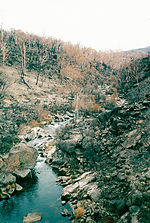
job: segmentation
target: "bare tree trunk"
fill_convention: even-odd
[[[36,80],[36,84],[37,86],[39,79],[40,73],[39,70],[37,76]]]
[[[30,90],[31,88],[25,80],[24,78],[25,74],[24,76],[24,70],[22,66],[19,72],[19,74],[21,82],[25,84]]]
[[[6,55],[7,50],[5,44],[3,44],[2,51],[3,63],[3,67],[5,65],[5,61]]]

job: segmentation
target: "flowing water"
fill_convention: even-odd
[[[49,223],[65,223],[70,222],[67,217],[62,217],[61,213],[64,209],[64,208],[68,209],[71,214],[71,210],[69,206],[62,207],[60,198],[62,193],[62,187],[56,183],[57,175],[53,172],[51,167],[45,163],[45,159],[39,157],[37,163],[35,167],[35,175],[30,183],[31,185],[22,192],[13,196],[8,200],[4,200],[0,202],[0,223],[22,223],[23,216],[25,216],[29,213],[37,212],[42,214],[42,220],[38,222]],[[37,147],[48,139],[38,139],[36,138],[28,143],[31,145]],[[60,126],[58,125],[53,126],[49,125],[51,126],[45,127],[45,131],[52,136],[55,132],[55,130]],[[48,137],[50,136],[45,136]]]

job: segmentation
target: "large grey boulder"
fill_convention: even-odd
[[[75,130],[71,132],[71,135],[68,131],[68,134],[66,138],[67,139],[59,140],[57,145],[61,150],[70,154],[72,154],[76,152],[76,148],[80,147],[82,143],[82,138],[83,138],[81,134],[78,130],[75,129]]]
[[[10,172],[17,171],[15,170],[22,169],[30,169],[34,168],[38,155],[38,153],[36,149],[28,146],[27,147],[26,143],[20,143],[17,145],[12,147],[9,154],[8,158],[6,159],[7,167],[7,171]]]
[[[33,148],[26,145],[26,143],[20,143],[17,145],[12,147],[9,153],[6,155],[0,158],[1,167],[0,171],[0,184],[2,188],[1,187],[1,191],[3,187],[5,191],[0,195],[0,199],[6,199],[10,198],[12,194],[16,191],[21,191],[23,188],[19,185],[15,183],[19,180],[25,180],[26,177],[31,176],[31,171],[34,167],[35,166],[38,155],[38,154],[37,150]]]

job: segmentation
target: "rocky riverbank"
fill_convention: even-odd
[[[56,115],[52,117],[49,117],[48,112],[44,111],[41,115],[41,120],[40,124],[36,121],[36,125],[41,125],[43,127],[37,127],[39,126],[34,127],[31,125],[23,125],[20,129],[19,133],[18,138],[19,143],[15,145],[11,148],[9,152],[1,154],[0,157],[0,199],[7,199],[17,192],[22,191],[23,189],[22,185],[18,184],[31,181],[32,175],[33,170],[39,155],[47,158],[46,162],[49,162],[52,158],[51,159],[52,153],[56,150],[53,134],[55,134],[55,129],[59,126],[55,123],[65,121],[71,117],[66,115],[64,117]],[[51,127],[48,125],[44,118],[51,123]]]
[[[59,173],[58,182],[64,186],[62,197],[62,204],[69,203],[72,208],[74,217],[73,222],[109,222],[126,223],[130,222],[135,223],[148,223],[150,218],[150,171],[149,160],[150,156],[149,152],[150,144],[149,111],[150,100],[145,100],[138,103],[125,105],[124,106],[105,111],[100,114],[90,115],[82,118],[76,124],[73,120],[65,126],[64,130],[59,133],[56,152],[53,156],[52,167]]]
[[[37,151],[33,148],[26,145],[26,143],[20,143],[17,145],[12,147],[9,153],[0,156],[0,200],[9,198],[14,194],[23,190],[23,188],[19,183],[22,181],[28,181],[31,177],[32,179],[32,169],[33,169],[37,159],[38,155]]]
[[[82,114],[77,122],[73,118],[74,114],[69,112],[65,115],[55,115],[51,116],[49,123],[39,127],[26,128],[24,133],[18,137],[23,141],[12,148],[8,154],[2,155],[0,160],[1,176],[0,174],[1,199],[9,199],[15,192],[23,190],[22,186],[17,183],[21,180],[28,180],[31,175],[34,166],[39,153],[58,175],[57,183],[64,187],[62,195],[62,205],[69,203],[72,209],[72,222],[107,222],[126,223],[130,222],[149,223],[150,211],[149,195],[150,187],[149,146],[149,101],[145,100],[138,103],[127,105],[110,110],[106,110],[100,113],[89,114],[84,116]],[[64,207],[63,216],[71,216]]]

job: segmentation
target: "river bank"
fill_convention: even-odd
[[[10,153],[1,156],[3,160],[3,168],[1,165],[1,175],[4,175],[0,178],[1,180],[0,191],[1,200],[0,205],[0,218],[3,223],[9,222],[13,223],[20,222],[29,222],[24,216],[30,213],[38,212],[42,217],[40,222],[48,222],[50,221],[54,223],[57,222],[70,222],[68,218],[64,218],[63,216],[71,216],[71,210],[68,205],[64,208],[61,203],[60,199],[62,191],[62,187],[56,183],[56,174],[52,170],[46,163],[51,160],[52,154],[56,151],[55,142],[55,130],[59,128],[71,117],[67,116],[63,118],[63,122],[59,123],[60,119],[56,120],[59,122],[51,122],[51,124],[40,127],[34,127],[27,131],[25,135],[19,135],[21,142],[10,150]],[[15,162],[10,163],[10,158],[15,158]],[[34,161],[32,158],[31,150],[34,151]],[[15,155],[11,153],[14,151]],[[8,163],[10,165],[5,165]],[[37,216],[34,217],[37,219]],[[31,214],[30,217],[31,220]]]
[[[72,222],[108,222],[127,223],[129,222],[148,223],[150,218],[150,209],[149,196],[150,184],[149,150],[150,146],[149,141],[150,132],[149,123],[149,100],[144,100],[137,103],[132,103],[110,110],[106,110],[100,114],[81,116],[77,123],[72,121],[66,125],[63,131],[58,134],[57,149],[53,157],[52,167],[58,171],[58,182],[64,186],[62,197],[62,202],[71,204],[75,218]]]
[[[144,221],[148,223],[149,217],[149,141],[145,133],[149,131],[149,120],[148,116],[149,112],[149,103],[147,100],[134,105],[126,105],[122,107],[104,111],[100,114],[89,115],[85,116],[80,116],[77,122],[73,119],[73,113],[69,113],[64,116],[55,115],[52,119],[50,124],[32,128],[23,135],[18,136],[28,146],[37,150],[44,161],[52,167],[58,177],[55,181],[63,187],[60,204],[64,205],[68,204],[72,209],[72,222],[113,222],[121,223],[136,222]],[[68,215],[68,211],[62,211],[62,215]]]

